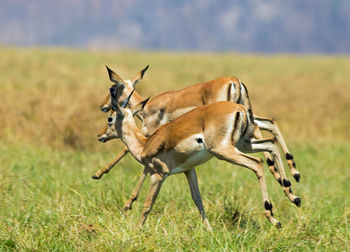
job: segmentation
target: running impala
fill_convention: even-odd
[[[286,158],[292,174],[298,183],[300,179],[300,174],[296,169],[294,158],[290,153],[275,121],[271,119],[258,116],[252,114],[250,101],[247,90],[244,84],[235,77],[222,77],[214,80],[197,84],[180,90],[162,93],[149,101],[140,115],[138,115],[143,122],[142,132],[145,136],[149,136],[163,124],[174,119],[192,109],[202,105],[220,101],[232,101],[244,105],[249,114],[254,117],[255,122],[261,130],[265,130],[271,132],[275,137],[282,149]],[[148,66],[138,73],[130,80],[123,80],[121,77],[108,67],[107,68],[110,80],[118,87],[118,101],[121,105],[134,88],[142,79],[144,74],[148,68]],[[100,179],[104,174],[109,172],[116,163],[128,152],[125,148],[116,158],[109,163],[102,169],[95,173],[93,179]],[[279,183],[282,183],[279,172],[274,165],[274,161],[266,151],[264,155],[271,172]],[[136,91],[130,101],[130,107],[135,106],[145,100]],[[109,93],[100,107],[102,111],[106,112],[111,109],[111,99]],[[258,140],[262,137],[259,129],[255,133]]]
[[[218,101],[232,101],[238,103],[243,104],[251,116],[252,115],[250,102],[246,87],[236,77],[222,77],[217,79],[192,86],[176,91],[166,92],[155,97],[148,102],[141,113],[137,115],[143,122],[142,132],[147,136],[153,133],[155,130],[168,121],[172,121],[180,115],[196,107]],[[255,122],[261,130],[266,130],[272,133],[282,148],[293,176],[299,183],[300,175],[296,169],[293,157],[289,152],[275,121],[274,120],[253,115]],[[118,88],[118,101],[120,105],[125,100],[127,96],[142,79],[148,67],[134,75],[130,80],[124,80],[112,70],[107,67],[110,79]],[[98,179],[111,170],[113,166],[129,152],[126,147],[118,155],[103,168],[96,172],[93,178]],[[136,187],[124,207],[125,211],[131,209],[133,203],[137,198],[141,187],[147,175],[147,171],[145,169]],[[273,160],[268,152],[264,152],[270,171],[279,183],[282,185],[280,173],[275,165]],[[98,137],[101,142],[104,142],[114,138],[118,138],[118,135],[113,128],[106,125],[102,132],[113,135],[113,138],[107,138],[105,134],[99,134]],[[109,94],[101,105],[101,110],[107,113],[111,108],[111,99]],[[135,106],[144,100],[139,94],[135,92],[130,101],[131,107]],[[261,139],[261,134],[259,128],[255,132],[257,139]]]
[[[245,154],[265,151],[271,153],[280,171],[284,171],[282,161],[277,147],[274,143],[274,139],[261,139],[257,140],[253,138],[257,129],[253,119],[243,105],[230,102],[219,102],[201,106],[186,113],[174,120],[163,125],[153,134],[147,137],[137,127],[134,117],[146,104],[141,103],[139,108],[134,111],[126,107],[133,91],[120,107],[118,101],[119,87],[112,86],[110,90],[112,107],[116,116],[108,118],[110,125],[114,125],[119,136],[135,159],[142,164],[150,175],[150,188],[144,204],[140,225],[143,225],[154,204],[163,182],[169,175],[184,173],[188,181],[193,199],[207,228],[212,230],[204,210],[200,194],[195,170],[195,166],[203,163],[214,157],[252,170],[257,176],[262,194],[265,215],[270,222],[278,227],[282,224],[273,217],[272,205],[269,199],[266,185],[263,164],[261,159]],[[283,172],[281,172],[283,189],[287,197],[298,206],[302,205],[299,197],[293,195],[290,183]]]

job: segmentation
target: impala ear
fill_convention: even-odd
[[[136,74],[131,78],[131,82],[132,82],[134,88],[140,81],[141,81],[145,72],[146,72],[149,67],[149,66],[148,64],[145,68]]]
[[[120,85],[124,83],[124,80],[117,74],[106,65],[107,70],[109,75],[110,80],[118,85]]]
[[[148,98],[137,105],[133,108],[133,116],[134,116],[140,112],[141,110],[142,112],[147,102],[149,101],[150,97],[148,97]]]

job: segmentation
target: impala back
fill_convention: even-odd
[[[229,101],[238,102],[240,95],[236,94],[240,92],[240,83],[238,79],[234,77],[222,77],[217,79],[202,83],[197,84],[180,90],[163,93],[151,99],[145,106],[143,110],[143,120],[142,133],[146,136],[152,135],[159,127],[167,122],[172,121],[189,111],[197,107],[208,104],[221,101]]]

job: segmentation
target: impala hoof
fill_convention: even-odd
[[[300,181],[300,175],[301,174],[297,173],[293,175],[294,179],[298,182]]]
[[[278,221],[275,225],[275,226],[277,229],[281,229],[282,227],[281,223],[279,222]]]
[[[126,211],[128,211],[132,209],[131,206],[124,206],[123,210]]]
[[[96,180],[100,179],[102,177],[99,177],[95,175],[93,175],[92,178]]]
[[[301,205],[301,199],[298,197],[296,197],[293,202],[297,207],[300,207]]]
[[[281,186],[282,186],[282,181],[280,177],[277,181],[278,181]]]

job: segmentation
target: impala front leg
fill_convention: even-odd
[[[137,198],[139,194],[141,188],[145,179],[147,176],[148,172],[146,168],[145,168],[142,175],[133,191],[129,199],[128,200],[125,204],[123,210],[127,211],[132,209],[132,205],[133,203]]]
[[[157,197],[161,187],[166,177],[167,176],[163,176],[157,173],[153,173],[150,178],[150,188],[143,207],[142,215],[140,223],[140,226],[142,226],[146,220],[148,215],[150,212]]]
[[[192,169],[186,172],[185,173],[187,179],[190,187],[192,198],[196,205],[202,217],[202,219],[206,226],[209,231],[212,231],[212,229],[210,225],[206,215],[204,209],[200,193],[198,185],[198,182],[196,174],[195,168],[192,168]]]
[[[133,202],[137,199],[139,192],[148,173],[148,170],[145,168],[141,177],[137,185],[133,191],[132,194],[129,199],[126,203],[124,207],[124,211],[131,210],[131,209]],[[162,174],[168,174],[169,172],[167,165],[157,158],[153,158],[151,162],[162,170],[158,171]]]
[[[119,160],[123,158],[129,151],[127,147],[125,147],[122,151],[122,152],[118,154],[115,158],[106,165],[105,166],[105,167],[96,172],[95,175],[92,176],[93,179],[100,179],[103,175],[104,174],[108,173],[113,167],[113,166],[119,162]]]

